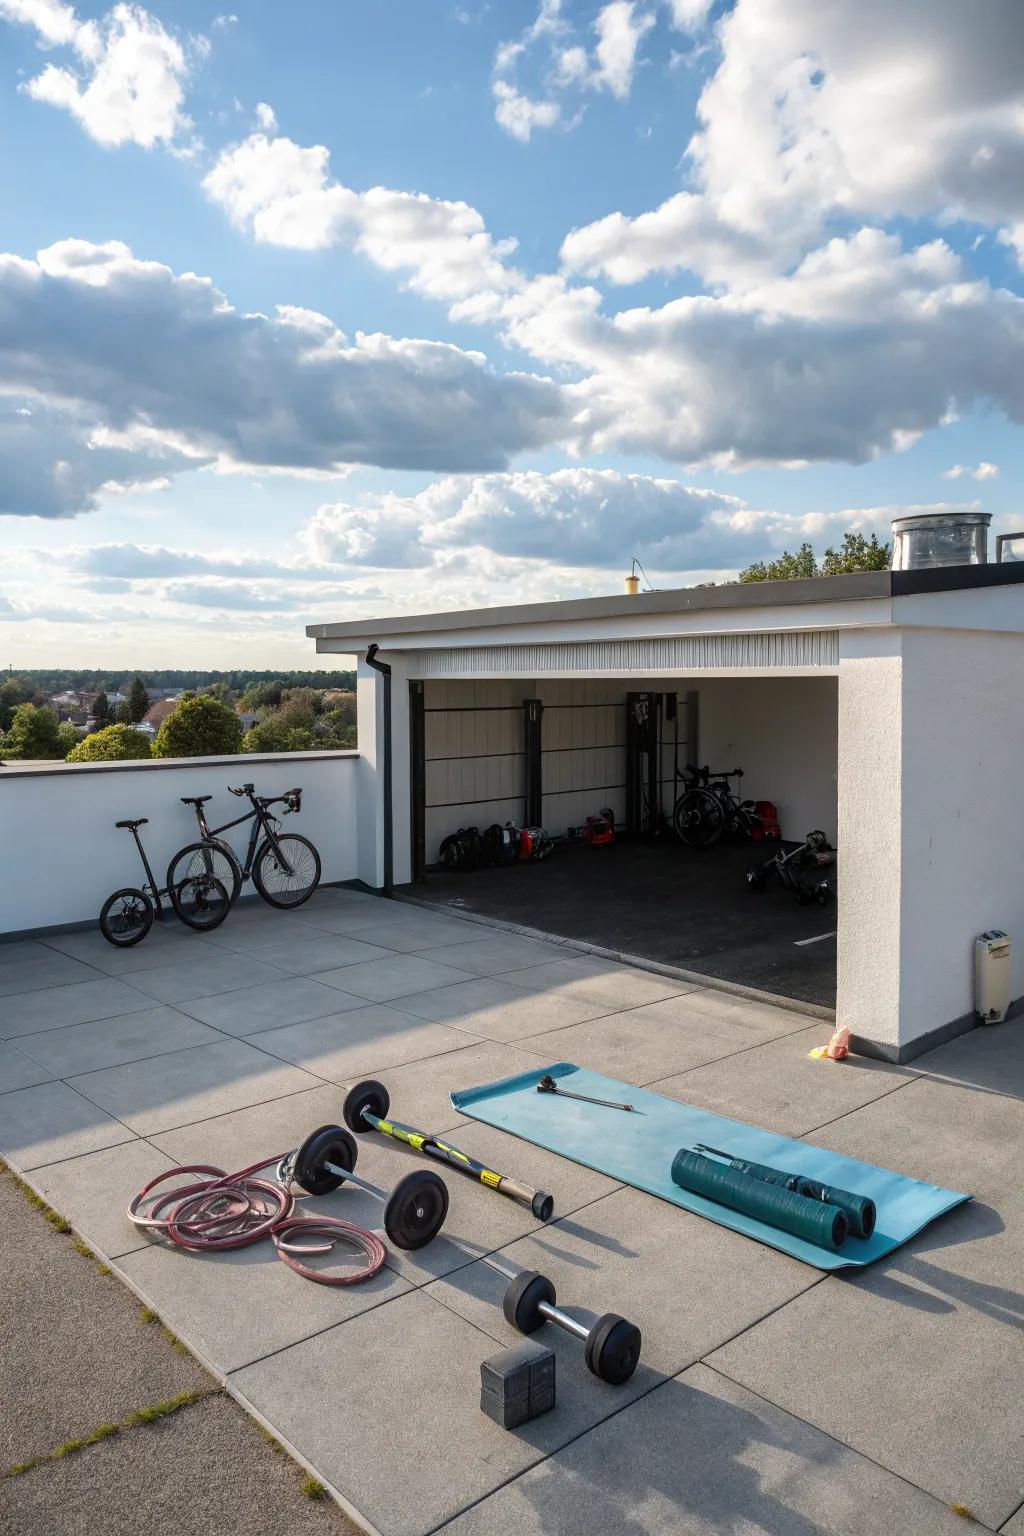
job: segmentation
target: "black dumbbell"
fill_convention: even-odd
[[[417,1249],[432,1241],[443,1225],[448,1211],[449,1197],[445,1181],[431,1170],[419,1169],[403,1177],[388,1194],[353,1173],[357,1155],[357,1144],[349,1132],[337,1125],[325,1125],[312,1132],[281,1166],[281,1177],[285,1181],[292,1179],[308,1192],[317,1196],[327,1194],[346,1182],[356,1185],[384,1203],[384,1229],[396,1247],[407,1250]]]
[[[536,1271],[522,1271],[510,1281],[503,1298],[503,1312],[508,1323],[523,1334],[532,1334],[548,1320],[585,1342],[585,1364],[592,1373],[610,1384],[622,1384],[632,1375],[639,1361],[641,1342],[640,1329],[617,1314],[605,1314],[589,1329],[557,1307],[555,1287],[548,1278]]]

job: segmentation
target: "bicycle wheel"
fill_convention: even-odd
[[[203,876],[212,876],[221,882],[229,894],[229,904],[233,907],[242,889],[243,871],[239,860],[229,845],[221,840],[209,840],[189,844],[175,855],[168,868],[165,886],[171,895],[184,881]]]
[[[711,845],[721,836],[725,819],[722,805],[717,796],[705,790],[693,790],[679,798],[673,812],[673,821],[677,834],[686,845],[692,847],[705,847]]]
[[[145,892],[136,888],[124,888],[112,894],[103,905],[99,920],[100,929],[107,941],[118,947],[128,947],[141,941],[151,929],[155,916],[152,902]]]
[[[309,898],[319,883],[321,872],[320,856],[313,844],[299,834],[286,834],[276,837],[280,858],[269,838],[263,842],[257,852],[253,868],[253,880],[260,895],[271,905],[280,908],[294,908]]]
[[[170,899],[176,913],[183,923],[194,929],[205,930],[218,926],[227,916],[231,905],[228,892],[221,880],[212,875],[201,874],[184,880],[175,888],[169,890]]]

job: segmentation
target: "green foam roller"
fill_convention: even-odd
[[[870,1238],[875,1228],[877,1212],[874,1201],[867,1197],[799,1175],[766,1165],[731,1157],[729,1166],[756,1179],[791,1190],[809,1199],[827,1203],[844,1211],[848,1219],[850,1232],[858,1238]]]
[[[670,1169],[673,1182],[682,1188],[824,1248],[838,1251],[848,1234],[849,1222],[845,1212],[837,1206],[809,1198],[774,1182],[761,1179],[684,1148],[677,1152]]]

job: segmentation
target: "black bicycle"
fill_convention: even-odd
[[[706,766],[698,769],[688,764],[685,771],[676,773],[686,786],[673,808],[673,824],[680,839],[690,847],[705,847],[717,842],[725,831],[750,839],[758,821],[753,801],[742,801],[731,789],[729,780],[736,777],[738,786],[743,776],[743,769],[713,772]]]
[[[184,876],[176,883],[169,880],[165,888],[158,888],[137,829],[148,822],[148,817],[135,820],[117,821],[116,828],[128,828],[133,834],[148,881],[142,888],[122,888],[109,896],[101,911],[98,925],[107,941],[118,947],[127,947],[139,943],[149,932],[157,915],[163,916],[162,896],[167,896],[175,913],[189,927],[199,930],[209,930],[222,923],[231,908],[227,887],[210,871],[198,870]]]
[[[252,782],[228,792],[249,799],[252,809],[246,814],[214,829],[209,827],[203,805],[213,796],[181,797],[182,803],[194,806],[202,839],[187,846],[173,857],[167,875],[168,888],[175,889],[180,882],[201,874],[212,874],[228,888],[231,906],[237,901],[243,885],[250,877],[261,897],[273,907],[288,909],[299,906],[313,894],[321,878],[321,861],[316,847],[300,834],[279,833],[280,817],[271,814],[269,808],[280,802],[286,806],[283,816],[301,811],[301,789],[295,788],[275,797],[256,796]],[[248,821],[253,822],[244,864],[221,834]]]

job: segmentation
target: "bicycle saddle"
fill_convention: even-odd
[[[136,820],[122,820],[115,823],[116,828],[126,828],[135,829],[143,825],[148,824],[148,818],[141,818]]]
[[[202,805],[212,798],[212,794],[193,797],[180,797],[181,803],[188,804],[193,804],[198,807]]]

